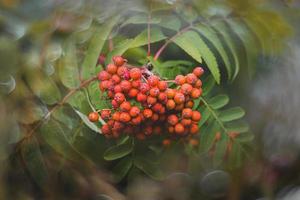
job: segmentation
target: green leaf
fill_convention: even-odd
[[[209,100],[208,99],[208,104],[209,104],[211,108],[215,109],[219,109],[223,107],[228,104],[229,100],[229,97],[226,95],[218,95],[214,97]]]
[[[241,166],[242,162],[242,156],[241,147],[239,143],[235,142],[234,142],[232,146],[231,152],[229,154],[229,163],[232,168],[236,168]]]
[[[231,80],[232,73],[231,64],[227,53],[224,47],[223,46],[222,42],[219,38],[215,31],[216,30],[214,30],[208,26],[205,26],[200,24],[198,25],[197,25],[195,29],[199,32],[208,40],[212,43],[220,55],[224,63],[227,70],[229,80],[230,78]]]
[[[119,145],[113,146],[108,149],[104,152],[104,159],[109,161],[110,160],[115,160],[123,157],[129,154],[133,151],[133,140],[131,139],[126,142],[126,143]]]
[[[228,142],[228,138],[226,134],[223,133],[221,136],[221,140],[217,142],[215,148],[216,148],[215,151],[213,159],[214,166],[217,167],[223,162],[226,152]]]
[[[115,178],[117,182],[121,181],[128,173],[130,169],[131,169],[133,165],[133,161],[132,161],[131,157],[127,157],[118,162],[116,166],[114,167],[112,171],[113,171]]]
[[[216,132],[218,131],[218,126],[216,122],[211,120],[210,121],[208,126],[202,129],[200,136],[201,137],[200,142],[201,142],[200,147],[202,151],[207,152],[212,146],[215,139]]]
[[[235,139],[235,141],[242,143],[251,142],[254,138],[254,134],[253,134],[250,132],[246,132],[244,133],[240,133]]]
[[[181,20],[177,17],[174,15],[165,15],[161,16],[161,21],[158,25],[171,30],[178,31],[181,27]]]
[[[245,111],[243,109],[239,107],[234,107],[236,108],[231,108],[221,112],[219,116],[219,119],[224,122],[227,122],[242,118],[245,114]]]
[[[193,63],[189,61],[181,60],[169,60],[167,61],[162,63],[161,66],[162,67],[167,68],[171,67],[186,66],[192,66]]]
[[[201,116],[202,116],[200,121],[198,125],[199,127],[203,126],[208,119],[210,118],[211,114],[209,109],[205,107],[205,108],[200,110]]]
[[[81,74],[83,79],[87,79],[93,76],[94,76],[96,66],[98,58],[105,43],[112,29],[118,20],[120,18],[116,17],[113,17],[115,18],[110,19],[106,24],[97,28],[91,40],[88,48],[87,53],[84,59],[82,66]]]
[[[67,102],[73,107],[79,110],[81,110],[82,105],[83,101],[85,101],[86,100],[84,92],[80,91],[78,91],[70,97]]]
[[[76,151],[68,140],[65,134],[65,130],[61,127],[59,123],[52,119],[50,119],[42,125],[40,129],[40,133],[42,136],[45,142],[47,143],[55,150],[66,158],[68,158],[72,160],[75,160],[82,159],[81,155]]]
[[[34,180],[41,188],[45,187],[45,184],[48,178],[48,173],[43,158],[38,142],[35,137],[31,137],[28,139],[26,139],[22,146],[21,153],[22,153],[22,157],[25,163],[26,167],[30,173],[31,176]]]
[[[100,129],[93,123],[90,121],[89,120],[87,116],[79,111],[75,109],[74,110],[79,117],[81,118],[85,125],[95,132],[97,133],[101,133]]]
[[[97,82],[92,82],[87,88],[89,98],[93,106],[98,110],[100,110],[104,108],[107,108],[109,105],[107,101],[104,97],[105,97],[103,93],[99,90],[99,83]]]
[[[244,133],[249,131],[249,125],[243,121],[233,121],[235,122],[227,123],[226,124],[226,129],[229,131],[227,132],[231,132]]]
[[[148,32],[149,31],[145,30],[143,32],[138,35],[133,39],[129,39],[123,40],[117,45],[115,46],[114,50],[110,52],[107,56],[106,63],[112,62],[111,61],[112,57],[116,55],[122,55],[129,49],[138,47],[143,46],[148,44]],[[160,41],[166,38],[159,28],[152,28],[150,34],[151,35],[150,42],[152,43]]]
[[[30,70],[26,75],[26,79],[30,87],[36,96],[40,97],[42,101],[46,103],[47,104],[52,105],[56,103],[61,99],[61,95],[59,90],[54,81],[43,73],[41,71],[34,69],[35,70]]]
[[[203,82],[205,83],[202,88],[203,90],[203,96],[207,96],[212,90],[214,87],[216,82],[215,81],[213,77],[211,76],[207,76]]]
[[[149,20],[148,19],[148,15],[146,14],[138,14],[131,16],[126,20],[122,23],[122,26],[125,26],[129,24],[148,24]],[[151,24],[157,24],[161,22],[161,18],[153,16],[151,19],[150,25]]]
[[[194,31],[189,31],[184,33],[175,39],[174,42],[185,51],[198,62],[202,63],[202,58],[203,58],[217,83],[219,84],[220,82],[220,72],[218,64],[216,58],[213,53],[209,48],[202,38]]]
[[[134,160],[134,165],[139,169],[149,176],[150,177],[156,180],[162,180],[164,178],[163,174],[158,165],[148,161],[147,159],[143,158],[136,158],[138,159]]]
[[[76,88],[80,85],[79,72],[77,60],[76,49],[75,45],[73,40],[69,39],[64,46],[64,52],[63,56],[60,60],[59,65],[59,75],[62,82],[67,88]]]

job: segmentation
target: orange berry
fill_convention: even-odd
[[[138,116],[134,118],[133,117],[131,121],[133,125],[139,125],[142,121],[142,120],[141,116]]]
[[[182,93],[186,95],[190,94],[193,89],[193,86],[187,83],[186,83],[182,85],[181,88]]]
[[[108,64],[106,68],[106,71],[111,74],[115,74],[116,73],[118,68],[117,67],[115,64]]]
[[[196,139],[190,139],[189,142],[190,145],[194,147],[197,147],[199,145],[199,141]]]
[[[182,110],[182,117],[187,119],[191,118],[193,114],[193,110],[190,108],[186,108]]]
[[[120,85],[119,84],[115,86],[113,91],[115,92],[113,93],[121,93],[122,91],[122,89]]]
[[[137,94],[137,101],[140,102],[145,102],[147,100],[147,96],[144,94],[140,92],[140,93]]]
[[[121,122],[117,121],[116,121],[113,126],[112,130],[115,131],[120,131],[123,127],[124,129],[124,126]]]
[[[128,92],[128,96],[131,98],[135,98],[139,92],[136,88],[134,88],[130,89],[130,91]]]
[[[187,74],[186,78],[186,82],[190,84],[194,85],[198,79],[197,76],[192,73],[188,73],[190,74]]]
[[[157,103],[156,103],[152,106],[152,110],[157,113],[161,113],[160,112],[163,106],[161,105],[163,104]]]
[[[118,66],[122,66],[126,61],[123,57],[119,56],[114,56],[112,59],[115,65]]]
[[[201,67],[196,67],[195,69],[194,67],[193,74],[196,75],[198,77],[202,76],[204,72],[204,69]]]
[[[178,85],[184,85],[182,84],[186,83],[186,77],[182,75],[177,75],[175,78],[175,83]]]
[[[109,120],[108,120],[106,124],[110,127],[114,127],[113,126],[115,122],[115,120],[111,119]]]
[[[157,85],[159,81],[159,77],[154,75],[150,75],[152,76],[149,76],[147,80],[149,85],[152,86],[156,86]]]
[[[183,103],[181,104],[176,105],[175,110],[178,111],[182,111],[184,108],[184,104]]]
[[[150,109],[144,109],[143,114],[145,118],[151,118],[153,114],[153,111]]]
[[[192,124],[192,120],[190,119],[182,119],[181,122],[181,124],[185,126],[186,128],[186,126],[190,126]]]
[[[100,72],[99,72],[98,76],[98,80],[103,81],[108,80],[112,77],[111,76],[107,71],[102,71]]]
[[[159,95],[160,91],[158,88],[154,87],[150,89],[149,94],[153,97],[157,97]]]
[[[108,120],[110,118],[111,112],[110,110],[102,110],[100,114],[102,119],[104,120]]]
[[[107,95],[111,100],[112,98],[113,100],[114,96],[115,93],[111,91],[109,91],[108,90]]]
[[[110,129],[109,125],[105,124],[101,127],[101,130],[102,134],[107,135],[111,133],[111,129]]]
[[[164,147],[169,147],[171,144],[171,140],[169,139],[164,139],[162,143]]]
[[[108,85],[109,81],[103,81],[99,83],[99,87],[101,91],[106,91],[104,90],[108,89]]]
[[[128,92],[132,87],[131,86],[131,82],[127,80],[122,80],[124,81],[121,81],[120,85],[123,91]]]
[[[115,121],[119,121],[120,119],[120,112],[115,112],[114,114],[113,112],[112,119]]]
[[[159,117],[160,116],[156,113],[153,113],[152,117],[151,118],[152,121],[158,121]]]
[[[131,105],[130,102],[126,101],[120,104],[120,110],[126,112],[124,111],[129,111],[131,109]]]
[[[176,104],[181,104],[185,102],[185,98],[184,94],[183,94],[179,92],[177,92],[174,97],[174,100]]]
[[[132,86],[133,87],[139,89],[140,85],[141,85],[141,81],[139,80],[134,80],[131,82]]]
[[[166,92],[167,98],[170,99],[174,98],[174,97],[176,93],[174,89],[167,89]]]
[[[167,95],[165,93],[161,92],[160,92],[158,96],[158,100],[162,102],[165,102],[167,99]]]
[[[168,86],[167,82],[163,81],[159,81],[157,86],[160,91],[165,91],[168,87]]]
[[[199,132],[199,128],[197,124],[191,124],[190,129],[190,133],[193,134],[197,134]]]
[[[137,106],[133,106],[132,108],[131,106],[130,112],[129,112],[131,116],[131,117],[135,117],[139,115],[140,114],[140,110]]]
[[[133,80],[137,80],[141,78],[142,74],[140,69],[138,68],[132,68],[130,71],[130,76]]]
[[[146,93],[150,90],[150,86],[146,83],[141,83],[140,86],[140,90],[142,93]]]
[[[120,104],[125,101],[125,97],[123,93],[116,93],[114,97],[114,100],[118,103]]]
[[[117,84],[121,82],[121,80],[120,76],[119,76],[115,74],[114,75],[113,74],[111,78],[112,82],[112,83]]]
[[[202,81],[201,80],[197,80],[194,86],[194,87],[199,89],[200,88],[202,87]]]
[[[185,106],[187,108],[193,108],[194,104],[195,103],[191,100],[187,102],[186,101]]]
[[[88,116],[89,120],[92,122],[97,122],[99,119],[99,114],[96,112],[91,112]]]
[[[113,108],[116,109],[119,107],[119,103],[115,100],[112,100],[111,103]]]
[[[175,132],[175,127],[173,126],[169,126],[168,128],[168,132],[171,134]]]
[[[149,96],[147,98],[147,102],[149,106],[150,104],[150,106],[155,104],[157,101],[157,99],[155,97]]]
[[[192,120],[196,122],[199,122],[201,119],[201,113],[198,111],[193,111],[192,114]]]
[[[179,123],[175,125],[175,133],[179,134],[183,134],[185,130],[184,126],[180,123]]]
[[[120,66],[122,67],[118,67],[117,71],[117,75],[121,77],[123,77],[125,73],[126,74],[128,71],[128,69],[124,66]]]
[[[130,115],[128,115],[130,114],[126,112],[122,112],[120,115],[120,121],[125,123],[130,121],[131,119]]]
[[[201,89],[196,88],[192,88],[194,89],[191,91],[191,97],[195,99],[199,98],[200,97],[202,93],[202,89],[200,88]]]
[[[174,100],[170,99],[169,101],[168,99],[166,106],[168,110],[173,110],[176,106],[176,104]]]
[[[177,124],[179,120],[177,116],[174,114],[170,115],[169,115],[167,120],[169,124],[174,126],[175,125]]]

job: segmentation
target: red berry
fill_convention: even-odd
[[[145,102],[147,100],[147,96],[144,94],[140,92],[140,93],[137,94],[137,101],[140,102]]]
[[[201,113],[198,111],[193,111],[192,116],[192,120],[196,122],[199,122],[201,119]]]
[[[128,71],[128,69],[124,66],[122,66],[118,68],[117,71],[117,75],[121,77],[123,77]]]
[[[130,114],[126,112],[122,112],[120,115],[120,121],[126,123],[130,121],[131,119],[130,115],[128,115]]]
[[[116,65],[114,64],[108,64],[106,68],[106,71],[111,74],[113,74],[117,73],[117,69],[118,69]]]
[[[184,103],[180,103],[182,104],[177,104],[175,108],[176,111],[182,111],[184,108]]]
[[[149,106],[150,104],[150,106],[155,104],[157,101],[157,99],[155,97],[149,96],[147,98],[147,102]]]
[[[160,116],[156,113],[154,113],[151,118],[152,121],[158,121],[159,117]]]
[[[120,85],[119,84],[115,86],[114,89],[114,93],[121,93],[122,91],[122,89]]]
[[[153,114],[152,110],[150,109],[145,109],[143,112],[144,117],[147,118],[151,118]]]
[[[120,104],[120,110],[126,112],[124,111],[129,111],[131,109],[131,105],[130,102],[126,101]]]
[[[111,103],[113,108],[115,109],[119,107],[119,103],[115,100],[112,100]]]
[[[115,112],[114,114],[113,112],[112,118],[113,120],[118,121],[120,120],[120,112]]]
[[[111,76],[108,72],[104,71],[100,71],[102,72],[99,72],[98,76],[98,80],[103,81],[108,80],[112,77]]]
[[[153,131],[153,130],[152,126],[147,126],[146,128],[145,126],[144,133],[147,137],[148,136],[152,135]]]
[[[193,89],[193,86],[187,83],[186,83],[182,85],[181,88],[182,93],[186,95],[190,94]]]
[[[202,93],[202,89],[200,88],[201,89],[193,88],[193,90],[191,92],[191,97],[195,99],[199,98],[200,97]]]
[[[185,102],[185,98],[184,94],[183,94],[179,92],[177,92],[174,97],[174,100],[176,104],[181,104]]]
[[[164,107],[159,103],[155,103],[157,104],[153,105],[152,110],[157,113],[160,113],[162,108]]]
[[[153,133],[157,135],[161,134],[162,132],[162,130],[160,126],[155,126],[153,129]]]
[[[130,76],[133,80],[137,80],[141,78],[142,74],[140,69],[138,68],[132,68],[130,71]]]
[[[119,56],[114,56],[113,59],[114,64],[117,66],[122,66],[126,61],[123,57]]]
[[[140,117],[138,114],[138,116],[134,118],[133,117],[131,121],[133,125],[139,125],[142,121],[141,115]]]
[[[190,84],[194,85],[198,79],[197,76],[192,73],[188,73],[190,74],[187,74],[186,78],[186,82]]]
[[[99,120],[99,116],[97,112],[91,112],[88,116],[89,120],[92,122],[97,122]]]
[[[190,130],[189,130],[191,134],[197,134],[199,132],[199,128],[197,124],[191,124]]]
[[[106,57],[105,54],[100,54],[98,58],[98,62],[96,63],[103,65],[105,64]]]
[[[131,98],[135,98],[139,92],[136,88],[134,88],[130,89],[130,91],[128,92],[128,96]]]
[[[168,110],[173,110],[176,106],[176,104],[174,100],[168,100],[166,106]]]
[[[171,115],[169,115],[167,120],[169,124],[174,126],[175,125],[177,124],[179,120],[177,116],[173,114]]]
[[[186,108],[182,110],[182,117],[188,119],[190,119],[191,118],[193,114],[193,110],[190,108]]]
[[[193,70],[193,74],[194,74],[198,77],[200,77],[202,74],[203,76],[204,70],[202,67],[197,67]]]
[[[171,134],[173,134],[175,131],[175,127],[173,126],[169,126],[168,128],[168,132]]]
[[[147,93],[150,89],[150,86],[146,83],[141,83],[140,87],[140,91],[143,93]]]
[[[102,110],[101,113],[101,118],[104,120],[108,120],[110,118],[111,112],[110,110]]]
[[[140,110],[137,106],[133,106],[132,108],[131,106],[130,112],[129,112],[131,116],[132,117],[136,117],[140,114]]]
[[[117,84],[121,82],[121,80],[120,76],[119,76],[115,74],[111,77],[112,82],[115,84]]]
[[[199,89],[200,88],[202,87],[202,81],[199,79],[198,79],[195,84],[194,87]]]
[[[193,100],[190,100],[186,102],[185,105],[186,108],[193,108],[194,104]]]
[[[99,87],[101,91],[104,91],[108,89],[108,85],[109,81],[105,80],[107,81],[103,81],[99,83]]]
[[[167,89],[166,92],[167,98],[170,99],[174,98],[174,97],[176,93],[174,89]]]
[[[132,86],[133,87],[139,89],[141,84],[141,81],[139,80],[135,80],[131,82]]]
[[[118,103],[120,104],[125,101],[125,97],[123,93],[116,93],[114,97],[114,100]]]
[[[160,91],[158,88],[154,87],[150,89],[149,94],[153,97],[157,97],[159,95]]]
[[[106,124],[104,124],[101,128],[101,130],[102,134],[107,135],[111,133],[111,131],[110,127]]]
[[[109,90],[107,93],[107,96],[111,99],[113,99],[115,93],[113,91]]]
[[[160,91],[165,91],[166,90],[168,86],[167,82],[163,81],[159,81],[157,86]]]
[[[191,125],[192,124],[192,120],[190,119],[182,119],[181,122],[181,124],[185,126],[186,127]]]
[[[112,130],[115,131],[120,131],[123,127],[124,129],[124,126],[121,122],[117,121],[116,121],[113,126]]]
[[[147,80],[149,85],[152,86],[156,86],[157,85],[159,81],[159,77],[155,76],[156,75],[151,75]]]
[[[186,81],[186,80],[185,76],[181,75],[177,75],[175,78],[175,83],[178,85],[183,85]]]
[[[162,102],[165,102],[167,99],[167,95],[165,93],[161,92],[160,93],[158,96],[158,100]]]
[[[179,123],[175,125],[175,133],[179,134],[183,134],[185,130],[184,126],[180,123]]]
[[[121,81],[120,85],[122,89],[124,92],[128,92],[132,87],[131,86],[131,82],[127,80],[122,80],[124,81]]]

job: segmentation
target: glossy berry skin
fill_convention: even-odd
[[[194,86],[196,88],[200,89],[202,86],[202,82],[199,78],[199,80],[197,80]]]
[[[110,110],[102,110],[100,116],[101,114],[101,118],[104,120],[108,120],[110,118],[111,112]]]
[[[176,104],[181,104],[185,102],[185,98],[184,94],[183,94],[179,92],[177,92],[174,97],[174,100]]]
[[[187,95],[191,93],[193,89],[193,86],[187,83],[186,83],[181,86],[181,90],[183,94]]]
[[[174,89],[167,89],[166,92],[167,98],[170,99],[174,98],[174,97],[176,93]]]
[[[182,84],[186,83],[186,77],[182,75],[177,75],[175,78],[175,83],[178,85],[184,85]]]
[[[191,92],[191,97],[195,99],[199,98],[200,97],[202,93],[202,89],[193,88],[193,90]]]
[[[152,110],[157,113],[160,113],[163,107],[162,104],[158,103],[157,103],[153,105]]]
[[[161,91],[165,91],[166,90],[168,86],[167,82],[163,81],[159,81],[157,85],[158,89]]]
[[[166,106],[168,110],[173,110],[176,106],[176,104],[174,100],[168,100]]]
[[[98,80],[103,81],[108,80],[112,77],[111,76],[108,72],[104,71],[100,71],[102,72],[99,72],[98,76]]]
[[[153,97],[157,97],[159,95],[160,91],[157,87],[154,87],[150,89],[149,94]]]
[[[173,114],[174,115],[170,115],[167,120],[169,124],[173,126],[177,124],[179,120],[177,116]]]
[[[122,89],[124,92],[128,92],[132,87],[131,86],[131,82],[127,80],[122,80],[124,81],[121,81],[120,85]]]
[[[132,106],[129,113],[131,117],[136,117],[140,114],[140,110],[137,106],[133,106],[133,108]]]
[[[194,67],[193,74],[195,74],[198,78],[203,75],[204,71],[205,70],[201,67],[196,67],[195,69]]]
[[[141,78],[142,74],[140,69],[138,68],[134,68],[130,70],[130,78],[134,79],[132,80],[137,80]]]
[[[162,102],[166,102],[167,98],[167,95],[163,92],[161,92],[158,96],[158,100]]]
[[[128,115],[130,114],[126,112],[122,112],[120,115],[120,121],[126,123],[130,121],[131,119],[130,115]]]
[[[197,124],[191,124],[190,129],[190,133],[193,134],[197,134],[199,132],[199,128]]]
[[[131,109],[131,105],[130,102],[126,101],[120,104],[120,110],[125,112],[130,110]]]
[[[147,80],[149,85],[152,86],[156,86],[159,82],[159,77],[155,76],[156,75],[151,75]]]
[[[197,76],[192,73],[188,74],[187,74],[186,78],[186,82],[190,84],[194,85],[198,79]]]
[[[106,71],[111,74],[113,75],[113,74],[117,73],[117,69],[118,69],[116,65],[114,64],[108,64],[106,68]]]
[[[128,69],[126,67],[122,66],[118,68],[117,71],[117,75],[121,77],[123,77],[128,71]]]
[[[180,123],[179,123],[175,125],[175,133],[179,134],[183,134],[185,130],[184,126]]]
[[[97,122],[99,119],[99,114],[97,112],[94,112],[90,113],[88,117],[91,122]]]
[[[140,87],[140,91],[145,94],[150,90],[150,86],[146,83],[141,83]]]
[[[140,80],[133,80],[131,83],[132,87],[137,89],[140,88],[141,82]]]
[[[139,114],[137,117],[133,118],[132,117],[131,123],[134,125],[139,125],[142,121],[141,115],[140,117]]]
[[[112,115],[112,119],[115,121],[119,121],[120,119],[120,112],[116,112]]]
[[[182,117],[188,119],[192,118],[193,112],[194,111],[190,108],[186,108],[182,110]]]
[[[124,65],[126,61],[123,57],[119,56],[114,56],[113,59],[114,64],[119,67],[120,66]]]
[[[135,98],[139,92],[140,91],[135,88],[133,88],[129,90],[128,95],[130,98]]]
[[[192,124],[192,120],[190,119],[182,119],[180,123],[184,126],[186,127],[191,125]]]
[[[154,105],[157,101],[158,100],[154,97],[150,96],[147,97],[147,102],[149,106],[150,106]]]
[[[115,86],[114,89],[114,93],[121,93],[122,91],[122,89],[120,85],[119,84]]]
[[[146,95],[142,93],[138,93],[137,96],[137,101],[140,102],[145,102],[147,100],[147,96]]]
[[[119,76],[115,74],[113,75],[112,75],[111,79],[112,83],[117,84],[121,82],[121,80],[120,76]]]
[[[125,97],[123,93],[116,93],[114,97],[114,100],[118,103],[120,104],[125,101]]]
[[[185,105],[186,108],[193,108],[194,104],[195,103],[191,100],[190,100],[186,102]]]
[[[150,109],[145,109],[143,112],[143,116],[146,118],[151,118],[153,114],[153,111]]]
[[[193,117],[191,117],[193,121],[198,122],[201,120],[201,115],[199,111],[193,111],[192,116]]]

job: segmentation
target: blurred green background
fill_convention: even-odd
[[[299,111],[300,99],[300,39],[299,35],[300,3],[296,0],[213,0],[84,0],[0,0],[0,191],[0,199],[92,199],[167,200],[226,199],[231,200],[278,199],[295,200],[300,199],[299,153],[300,139]],[[115,143],[106,139],[86,125],[83,115],[92,111],[89,102],[99,107],[106,105],[99,97],[97,84],[92,84],[85,90],[79,90],[65,102],[64,97],[71,91],[79,87],[83,80],[87,79],[101,70],[101,61],[97,67],[89,64],[90,71],[84,72],[85,60],[90,44],[97,39],[104,46],[101,50],[107,64],[113,54],[124,54],[130,63],[141,66],[147,63],[147,38],[145,32],[151,12],[151,57],[166,40],[195,20],[203,23],[198,28],[202,37],[207,36],[205,42],[215,53],[220,75],[220,85],[216,84],[215,93],[227,93],[231,100],[229,105],[241,105],[246,111],[246,119],[254,136],[244,138],[250,144],[240,156],[240,163],[237,168],[230,168],[227,164],[214,166],[204,154],[190,155],[178,148],[160,156],[161,167],[166,177],[158,182],[134,168],[121,182],[117,182],[112,169],[117,163],[103,160],[103,152]],[[167,66],[169,60],[185,60],[186,62],[176,63],[170,71],[163,68],[156,69],[166,77],[173,78],[176,74],[189,72],[198,62],[186,49],[191,48],[193,42],[182,45],[170,44],[159,58],[159,66]],[[228,42],[224,53],[214,45],[221,37]],[[214,27],[218,34],[216,39],[211,32],[200,32],[206,27]],[[149,158],[156,156],[153,152],[141,151],[140,155]],[[212,72],[212,65],[208,60],[204,59],[207,73]],[[223,58],[229,54],[227,62]]]

